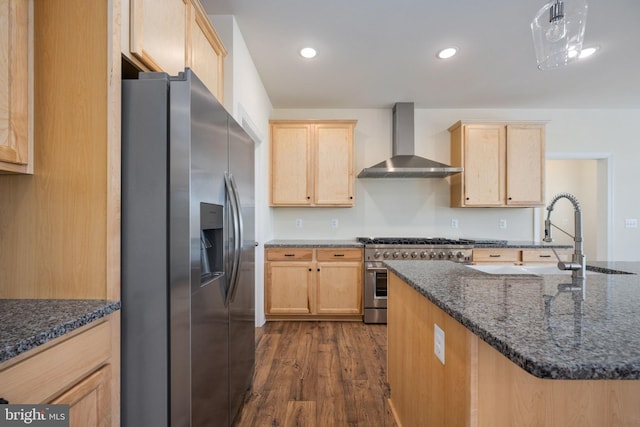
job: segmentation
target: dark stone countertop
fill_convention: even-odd
[[[94,300],[51,300],[29,299],[0,299],[0,363],[5,361],[94,321],[120,309],[120,301]]]
[[[489,240],[477,239],[474,244],[474,248],[497,248],[530,249],[536,249],[553,248],[560,249],[573,248],[572,245],[542,242],[526,241],[500,240]]]
[[[294,239],[292,240],[273,240],[269,241],[264,244],[264,248],[292,248],[296,247],[313,248],[361,248],[364,246],[356,240],[316,240],[312,239],[306,240],[300,240]]]
[[[640,316],[637,311],[640,306],[640,262],[588,262],[589,270],[608,269],[631,272],[637,274],[587,274],[583,288],[580,283],[572,283],[570,274],[528,275],[514,275],[488,274],[463,265],[447,261],[385,261],[390,269],[411,286],[479,337],[526,371],[539,378],[554,379],[640,379]]]
[[[339,248],[350,247],[359,248],[365,246],[355,239],[350,240],[348,239],[325,240],[319,239],[275,239],[269,241],[264,244],[264,248],[290,247],[289,248],[299,247],[324,248]],[[540,242],[524,241],[490,240],[484,239],[475,239],[474,248],[533,248],[537,249],[542,248],[572,248],[572,246],[568,245]]]

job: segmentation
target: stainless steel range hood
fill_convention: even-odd
[[[464,171],[462,167],[454,167],[415,155],[414,130],[414,103],[396,103],[393,108],[393,133],[392,158],[374,165],[361,171],[357,178],[441,178]]]

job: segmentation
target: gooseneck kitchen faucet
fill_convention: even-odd
[[[572,270],[572,279],[584,279],[586,276],[586,259],[583,250],[582,224],[580,203],[575,196],[569,193],[559,193],[553,197],[547,208],[548,213],[545,222],[544,236],[543,241],[548,242],[552,242],[551,225],[574,239],[574,251],[571,262],[565,262],[560,260],[554,249],[554,253],[558,259],[557,267],[561,270]],[[550,216],[556,202],[562,198],[566,198],[574,205],[574,234],[573,236],[555,225],[551,223]]]

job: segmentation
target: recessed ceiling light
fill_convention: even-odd
[[[458,49],[459,48],[453,47],[449,47],[441,50],[436,54],[437,58],[442,59],[447,59],[452,57],[457,53]]]
[[[593,55],[599,48],[597,47],[590,47],[582,49],[579,55],[579,59],[581,59],[589,57]]]
[[[304,57],[305,58],[309,59],[313,58],[317,55],[317,51],[313,48],[309,47],[305,47],[300,50],[300,55]]]

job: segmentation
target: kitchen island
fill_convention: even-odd
[[[388,377],[391,390],[391,403],[397,419],[402,426],[441,425],[511,426],[516,425],[567,426],[640,425],[640,317],[636,315],[640,300],[640,275],[589,273],[584,283],[573,283],[569,274],[521,275],[487,274],[467,266],[444,261],[425,263],[410,261],[387,261],[390,271],[388,338]],[[640,263],[588,263],[600,268],[640,273]],[[434,354],[434,324],[444,331],[444,365]]]

